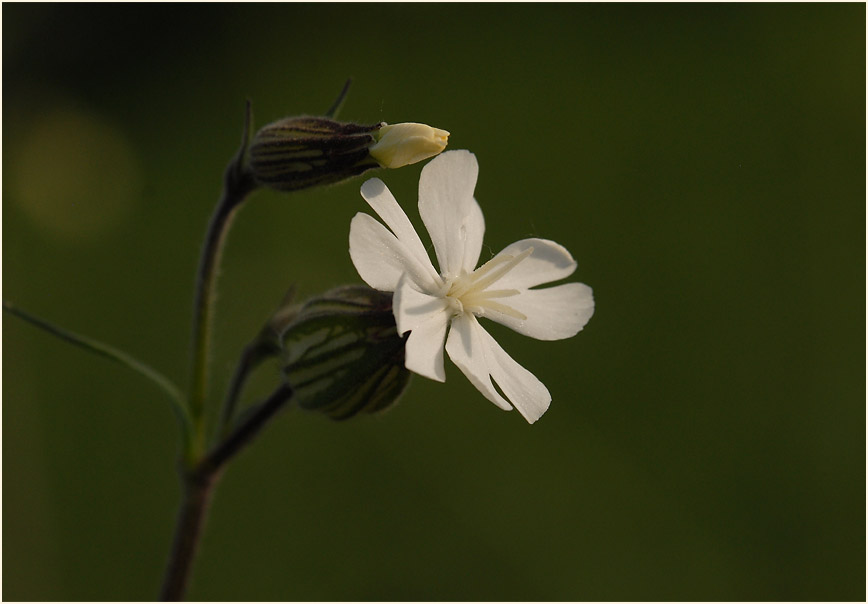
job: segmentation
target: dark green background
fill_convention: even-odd
[[[279,5],[67,6],[6,4],[3,8],[3,296],[52,321],[126,349],[186,384],[193,275],[205,224],[219,192],[222,169],[238,144],[244,99],[252,98],[257,125],[291,114],[324,112],[348,75],[356,79],[341,117],[362,122],[422,121],[451,131],[450,147],[472,149],[481,164],[477,196],[487,216],[486,244],[492,252],[522,237],[541,236],[563,243],[580,263],[575,278],[594,287],[597,311],[585,330],[571,341],[538,342],[492,327],[501,344],[549,387],[554,399],[549,412],[534,426],[489,404],[450,363],[445,385],[416,378],[399,406],[382,416],[339,423],[299,411],[282,416],[228,470],[217,494],[189,596],[194,599],[243,600],[609,600],[865,600],[865,6],[859,5]],[[175,425],[162,394],[135,374],[66,346],[6,315],[3,322],[3,597],[7,599],[149,599],[156,596],[179,495]],[[364,207],[357,181],[293,196],[259,191],[239,215],[225,251],[216,329],[215,391],[222,391],[238,351],[293,282],[304,297],[358,279],[347,254],[349,220]],[[417,166],[380,173],[416,223]],[[272,366],[258,374],[253,393],[269,391],[276,374]]]

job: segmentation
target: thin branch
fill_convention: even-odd
[[[234,416],[240,394],[250,374],[268,355],[263,354],[261,340],[258,338],[244,348],[229,385],[221,411],[217,432],[217,438],[224,437]]]
[[[204,458],[196,468],[196,472],[203,475],[213,474],[219,471],[225,463],[251,441],[261,430],[270,419],[291,399],[293,392],[289,384],[282,384],[263,402],[257,407],[255,411]]]
[[[352,78],[348,78],[346,81],[342,90],[339,94],[337,98],[329,109],[325,114],[325,117],[335,119],[340,111],[347,95],[349,89],[352,82]]]

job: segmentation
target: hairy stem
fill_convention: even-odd
[[[233,216],[244,200],[257,186],[252,176],[243,164],[249,135],[250,108],[248,102],[246,118],[241,147],[226,169],[223,193],[211,218],[202,250],[196,279],[192,339],[192,366],[190,400],[190,411],[193,428],[192,456],[187,456],[189,465],[205,448],[205,425],[204,410],[207,393],[208,364],[211,341],[211,326],[217,274],[222,250]]]
[[[194,428],[194,452],[203,451],[205,436],[204,406],[207,393],[207,383],[208,365],[211,340],[211,326],[215,294],[214,289],[222,248],[233,217],[243,196],[226,190],[222,199],[211,219],[197,274],[192,340],[193,344],[193,354],[190,399],[190,410]]]

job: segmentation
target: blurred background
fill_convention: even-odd
[[[505,349],[549,386],[554,403],[537,425],[492,406],[448,361],[445,385],[416,378],[397,408],[340,424],[302,411],[284,414],[229,467],[217,492],[188,596],[208,600],[865,600],[865,5],[732,5],[5,5],[3,11],[3,297],[42,317],[127,350],[186,387],[193,276],[206,223],[220,191],[222,171],[239,143],[245,99],[252,99],[256,126],[289,115],[324,112],[349,76],[355,80],[340,117],[362,123],[420,121],[451,131],[450,148],[475,151],[481,168],[476,194],[486,214],[485,256],[522,237],[540,236],[565,244],[580,264],[574,278],[594,287],[597,312],[583,332],[567,341],[539,342],[490,326]],[[176,426],[162,393],[126,369],[83,353],[7,315],[3,316],[3,597],[8,600],[148,600],[158,593],[179,496]],[[260,190],[242,210],[228,239],[219,286],[212,393],[222,394],[238,353],[294,282],[302,298],[358,279],[346,250],[350,218],[366,207],[358,192],[361,180],[290,196]],[[416,190],[422,164],[379,173],[418,225]],[[278,369],[268,365],[253,380],[252,397],[270,391]]]

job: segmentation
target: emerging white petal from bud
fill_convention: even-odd
[[[381,166],[389,168],[396,168],[415,163],[434,156],[443,151],[447,145],[449,132],[419,123],[401,123],[381,127],[377,133],[377,142],[369,148],[370,155],[379,162]]]

